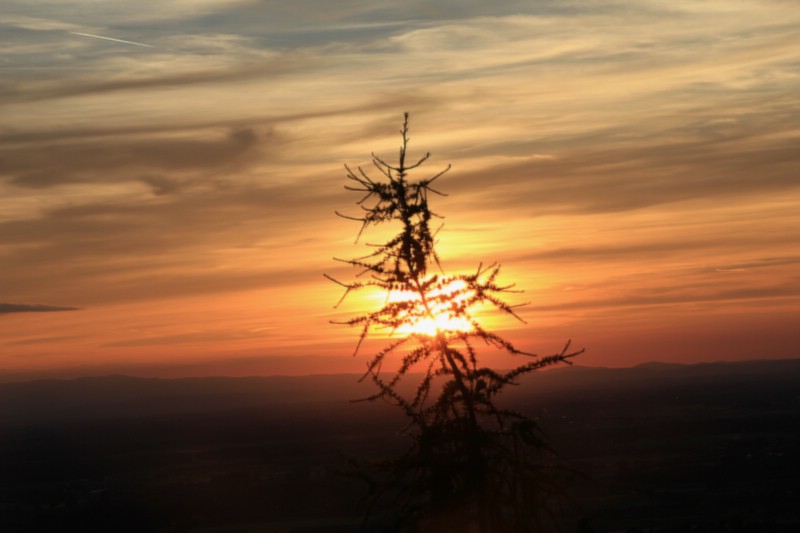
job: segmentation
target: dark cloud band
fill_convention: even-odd
[[[56,306],[36,304],[22,304],[0,303],[0,314],[28,312],[48,312],[71,311],[78,310],[79,308],[72,307]]]

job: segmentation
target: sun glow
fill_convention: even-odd
[[[467,332],[474,329],[472,324],[465,318],[449,316],[446,314],[436,316],[422,318],[415,322],[399,327],[396,331],[406,334],[418,334],[430,336],[435,336],[439,333],[444,333]]]
[[[455,279],[443,286],[432,289],[424,296],[429,310],[426,310],[419,294],[413,291],[393,291],[389,293],[388,302],[408,302],[412,304],[411,309],[403,317],[404,323],[396,329],[396,333],[432,336],[442,333],[449,333],[468,332],[474,330],[472,322],[461,312],[455,311],[471,297],[466,284],[463,280]]]

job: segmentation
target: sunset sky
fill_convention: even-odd
[[[346,279],[355,273],[333,259],[365,254],[363,244],[353,244],[359,224],[335,217],[334,210],[355,214],[357,195],[345,191],[345,165],[369,165],[370,152],[396,157],[403,111],[411,112],[411,153],[433,155],[418,177],[454,165],[438,184],[450,196],[434,199],[434,210],[446,216],[438,247],[446,272],[472,271],[481,263],[501,262],[503,279],[526,291],[512,296],[527,324],[490,316],[486,322],[530,352],[553,353],[568,339],[587,350],[578,363],[595,366],[626,366],[648,361],[684,362],[799,357],[800,337],[800,8],[795,0],[578,1],[146,0],[4,0],[0,9],[0,379],[118,373],[153,376],[296,374],[361,371],[369,354],[352,357],[358,331],[328,323],[351,316],[370,302],[355,298],[334,309],[341,292],[323,273]]]

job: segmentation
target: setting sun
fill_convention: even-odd
[[[454,317],[445,313],[432,317],[425,317],[415,322],[400,327],[397,331],[406,334],[416,334],[434,336],[439,333],[467,332],[473,329],[472,324],[464,318]]]
[[[463,305],[470,296],[466,283],[460,279],[456,279],[431,289],[425,296],[424,305],[418,293],[410,291],[393,291],[389,293],[388,302],[406,302],[411,305],[404,318],[404,324],[397,328],[397,332],[403,334],[414,334],[434,336],[440,333],[448,333],[467,332],[473,330],[474,326],[466,316],[458,316],[454,310]]]

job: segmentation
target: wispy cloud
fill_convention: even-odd
[[[6,164],[2,172],[13,185],[35,189],[59,186],[76,182],[120,182],[145,172],[206,173],[238,168],[250,157],[267,157],[268,152],[273,154],[282,141],[266,126],[258,129],[238,128],[226,131],[210,130],[204,135],[200,132],[188,131],[163,135],[158,133],[105,140],[103,150],[96,150],[97,139],[77,140],[66,139],[48,148],[48,157],[43,159],[40,145],[14,146],[0,150]]]
[[[0,314],[15,313],[40,312],[50,312],[71,311],[78,310],[78,308],[72,307],[57,306],[36,304],[22,304],[0,303]]]
[[[289,72],[297,70],[299,61],[291,58],[278,58],[273,60],[227,68],[218,68],[210,67],[202,70],[179,72],[165,72],[155,76],[139,76],[112,81],[107,81],[96,75],[90,80],[70,80],[66,83],[62,80],[54,80],[49,83],[36,80],[8,87],[4,90],[0,90],[0,98],[8,102],[31,102],[48,99],[55,99],[96,95],[118,92],[190,86],[223,82],[227,84],[237,81],[262,78],[271,78]]]

